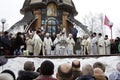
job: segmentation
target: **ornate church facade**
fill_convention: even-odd
[[[69,32],[70,34],[72,27],[73,29],[74,24],[76,24],[82,28],[85,32],[89,34],[89,32],[86,27],[86,26],[81,23],[74,18],[78,13],[76,10],[76,9],[72,0],[25,0],[22,8],[20,11],[22,15],[23,14],[24,15],[23,19],[22,19],[16,23],[11,27],[9,31],[12,31],[17,29],[17,30],[21,30],[23,32],[28,32],[30,30],[34,30],[41,29],[48,33],[52,34],[53,32],[58,33],[60,29],[65,28],[68,35]],[[18,29],[19,27],[21,29]]]

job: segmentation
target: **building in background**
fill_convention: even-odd
[[[78,25],[81,28],[88,34],[89,34],[89,31],[88,31],[86,26],[81,23],[74,18],[78,13],[76,10],[76,9],[72,0],[25,0],[24,4],[23,5],[22,9],[20,9],[21,14],[25,15],[24,16],[23,19],[14,24],[9,30],[11,32],[17,32],[19,31],[24,32],[28,32],[30,30],[34,31],[33,30],[41,29],[46,32],[44,33],[48,33],[52,34],[53,32],[58,33],[60,29],[61,29],[65,28],[66,30],[67,36],[70,33],[72,28],[73,28],[74,24]]]

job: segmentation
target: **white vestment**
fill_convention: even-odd
[[[74,53],[73,52],[73,48],[75,44],[75,42],[73,38],[69,38],[68,36],[67,41],[68,46],[67,49],[67,55],[73,55]]]
[[[91,39],[89,37],[87,40],[88,45],[87,43],[87,49],[88,55],[91,55],[92,50],[91,49]]]
[[[105,51],[106,55],[110,55],[110,40],[108,39],[106,40],[105,41]]]
[[[98,50],[97,46],[97,43],[98,39],[99,38],[95,37],[91,40],[91,42],[92,54],[95,55],[99,54],[98,53],[97,48]]]
[[[60,37],[60,55],[67,55],[67,44],[66,37],[63,33]]]
[[[52,41],[50,37],[48,38],[45,37],[44,39],[44,43],[46,54],[47,55],[51,55],[51,46],[53,45]]]
[[[32,39],[30,38],[29,37],[26,41],[26,50],[28,50],[28,52],[33,53],[33,46],[34,48],[33,44],[34,44]]]
[[[105,55],[105,42],[103,37],[99,37],[101,38],[98,38],[98,54],[101,55]]]
[[[88,39],[84,39],[84,50],[83,55],[90,55],[91,53],[91,45],[90,41],[91,41],[89,37]]]
[[[55,55],[60,55],[60,38],[58,38],[56,37],[53,43],[54,43],[55,47]]]
[[[34,47],[33,52],[34,56],[39,56],[41,49],[42,43],[43,45],[42,41],[39,36],[35,33],[32,39],[33,41]]]
[[[84,44],[86,40],[87,39],[83,39],[81,43],[81,53],[83,56],[85,51],[84,48]]]

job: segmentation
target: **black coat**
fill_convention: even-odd
[[[31,71],[24,71],[22,70],[18,72],[18,76],[17,80],[32,80],[38,77],[39,75],[39,73]]]
[[[25,45],[25,41],[19,36],[17,36],[15,40],[15,44],[14,45],[15,49],[21,49],[19,48],[23,45]]]
[[[84,75],[79,77],[75,80],[96,80],[95,77],[94,77],[90,75]]]
[[[1,40],[1,45],[3,46],[4,50],[10,50],[10,41],[8,37],[9,36],[4,36],[6,35],[2,36],[0,42]]]

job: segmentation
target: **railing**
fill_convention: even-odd
[[[63,56],[41,56],[43,55],[39,56],[25,56],[21,55],[17,56],[13,56],[7,55],[3,57],[10,58],[21,57],[34,58],[52,58],[50,59],[59,58],[92,58],[105,57],[116,56],[120,57],[120,54],[118,52],[117,54],[105,55],[77,55]]]
[[[28,31],[30,27],[37,18],[36,16],[29,24],[28,27],[27,25],[24,32],[28,32]]]
[[[87,30],[87,26],[83,25],[82,23],[75,19],[70,17],[68,17],[67,20],[71,22],[76,24],[77,25],[82,29],[84,30],[84,32],[88,34],[89,36],[90,34],[90,33],[88,29]]]

